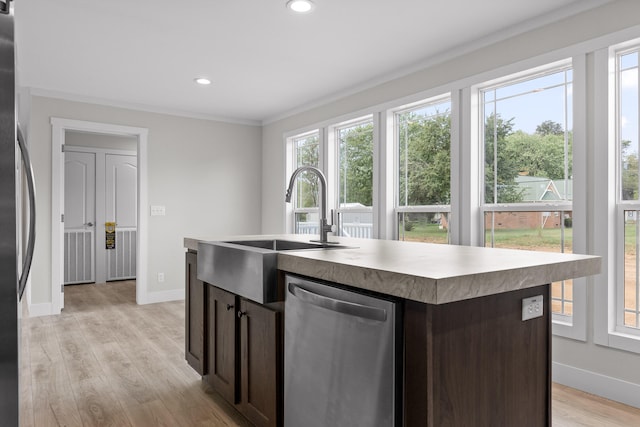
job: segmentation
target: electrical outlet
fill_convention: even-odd
[[[522,299],[522,320],[524,321],[543,316],[543,295],[538,295],[538,296],[527,298]]]
[[[157,281],[160,282],[164,282],[165,278],[165,277],[164,273],[158,273],[157,276]]]

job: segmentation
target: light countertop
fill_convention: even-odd
[[[600,272],[601,258],[594,256],[437,244],[384,240],[356,239],[330,236],[330,239],[350,247],[343,249],[286,251],[278,253],[278,268],[284,271],[426,303],[440,304],[527,288],[559,281],[594,275]],[[254,235],[206,239],[184,238],[184,246],[188,249],[197,250],[197,243],[203,241],[273,239],[305,241],[317,236],[299,235]]]

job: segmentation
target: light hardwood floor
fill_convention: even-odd
[[[135,304],[135,282],[114,282],[104,285],[78,285],[65,287],[65,308],[62,315],[24,319],[22,324],[21,423],[22,427],[67,426],[240,426],[249,425],[234,410],[206,387],[184,359],[184,302],[173,302],[140,306]]]
[[[65,308],[60,316],[23,318],[22,327],[21,427],[71,426],[168,426],[248,426],[247,422],[230,406],[209,389],[184,361],[184,302],[172,302],[139,306],[135,304],[135,281],[96,285],[78,285],[65,287]],[[553,384],[553,426],[640,426],[640,410],[603,399],[562,386]]]

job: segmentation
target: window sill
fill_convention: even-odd
[[[640,353],[640,336],[630,334],[616,331],[608,333],[608,346],[614,348],[631,352],[636,353]]]
[[[552,332],[553,336],[559,336],[557,337],[567,338],[579,341],[586,342],[586,328],[579,328],[573,321],[556,319],[554,318],[552,321]]]

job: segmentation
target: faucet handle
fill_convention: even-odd
[[[334,209],[331,209],[330,212],[330,216],[331,224],[328,225],[328,231],[335,233],[337,229],[335,218],[335,213]]]

